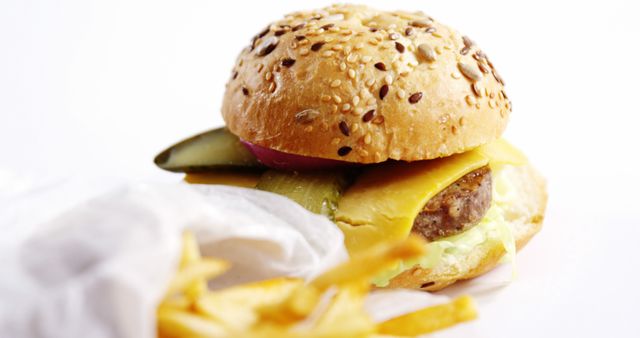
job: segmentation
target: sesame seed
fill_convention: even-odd
[[[270,90],[268,91],[272,93],[275,92],[276,87],[276,83],[275,82],[271,82],[268,89]]]
[[[396,40],[401,37],[400,36],[399,34],[394,32],[394,33],[389,34],[389,39],[394,40]]]
[[[379,91],[379,96],[381,100],[387,95],[389,90],[389,86],[386,84],[382,86]]]
[[[415,20],[417,21],[413,21],[409,24],[412,26],[420,28],[430,27],[431,25],[432,24],[428,21],[424,20]]]
[[[293,27],[292,28],[291,30],[295,32],[296,31],[303,28],[305,25],[305,23],[300,23],[302,24],[299,24]]]
[[[492,72],[493,74],[493,75],[496,80],[497,81],[502,85],[504,86],[504,82],[500,75],[498,73],[494,68]]]
[[[414,104],[418,102],[422,99],[423,95],[422,92],[416,92],[411,95],[408,100],[410,102],[408,103]]]
[[[396,94],[399,99],[403,99],[406,95],[405,91],[401,89],[398,89],[396,92]]]
[[[353,124],[351,127],[351,132],[354,133],[358,131],[359,129],[359,124]]]
[[[309,125],[305,127],[304,130],[304,131],[308,133],[312,131],[313,131],[313,126],[311,125]]]
[[[482,89],[478,83],[473,83],[471,87],[473,92],[475,96],[480,97],[482,97]]]
[[[359,50],[363,48],[364,46],[365,45],[361,42],[359,43],[358,43],[353,47],[357,50]]]
[[[390,75],[386,75],[384,79],[386,84],[389,85],[391,85],[393,82],[393,77],[389,74]]]
[[[302,48],[300,51],[300,55],[303,56],[307,55],[308,53],[309,55],[309,49],[307,48]]]
[[[361,149],[361,148],[357,150],[359,156],[363,157],[367,157],[369,154],[367,150],[363,149]]]
[[[458,67],[462,74],[466,77],[474,82],[476,82],[482,79],[482,74],[477,68],[467,64],[460,62],[459,61],[458,66]]]
[[[271,72],[266,72],[265,75],[265,79],[266,81],[270,81],[273,77],[273,73]]]
[[[335,26],[335,24],[331,23],[329,24],[327,24],[323,26],[321,26],[321,28],[327,30]]]
[[[490,72],[490,69],[482,63],[480,62],[477,63],[479,69],[484,73],[487,74]]]
[[[366,123],[372,120],[375,114],[375,109],[371,109],[364,114],[362,118],[362,121]]]
[[[331,109],[331,113],[336,113],[338,110],[338,106],[336,105],[332,105]]]
[[[402,44],[398,42],[396,42],[395,45],[396,50],[401,53],[404,53],[405,49],[405,46]]]
[[[368,145],[371,143],[372,139],[371,135],[372,134],[368,133],[364,136],[364,143]]]
[[[359,107],[357,107],[353,112],[355,116],[360,116],[362,114],[363,110],[363,108]]]
[[[360,101],[360,97],[356,95],[352,98],[352,102],[354,106],[357,106],[358,105]]]
[[[338,137],[334,138],[333,138],[331,142],[332,145],[338,145],[340,142],[340,138],[336,138]]]
[[[265,56],[271,53],[276,47],[279,41],[277,37],[273,36],[271,36],[266,39],[257,47],[256,51],[256,55],[259,56]]]
[[[375,82],[375,79],[374,78],[370,78],[366,80],[365,84],[369,87],[373,86]]]
[[[256,36],[258,37],[256,38],[261,38],[267,34],[270,31],[270,27],[268,26]]]
[[[343,135],[348,136],[350,135],[350,131],[348,126],[346,122],[345,121],[341,121],[338,126]]]
[[[315,52],[320,50],[325,43],[326,42],[316,42],[311,46],[311,50]]]
[[[410,36],[413,35],[414,31],[415,30],[411,27],[407,27],[405,30],[405,34],[406,36]]]
[[[349,78],[354,79],[356,77],[356,73],[354,69],[350,69],[349,68],[348,73]]]
[[[465,47],[470,47],[474,45],[474,43],[469,37],[465,36],[463,36],[462,39],[463,39],[463,43]]]
[[[246,87],[242,87],[242,93],[246,96],[250,95],[249,94],[249,91]]]
[[[334,94],[333,99],[336,104],[338,104],[342,103],[342,100],[340,96],[336,95],[335,96]]]
[[[339,44],[335,44],[337,45],[332,46],[332,50],[337,51],[341,51],[343,48],[343,46]]]
[[[495,92],[490,92],[489,96],[491,99],[495,98]]]
[[[323,94],[322,96],[321,94],[321,100],[327,102],[331,100],[331,96]]]
[[[426,29],[425,28],[425,33],[430,33],[435,37],[441,38],[443,36],[436,32],[436,28],[434,27],[430,27]]]
[[[358,54],[353,53],[348,55],[346,60],[348,60],[346,61],[350,63],[354,63],[356,62],[358,58]]]
[[[330,57],[334,55],[335,53],[334,51],[328,50],[326,51],[324,51],[321,55],[324,57]]]
[[[458,72],[455,72],[451,73],[451,76],[455,79],[459,79],[461,78],[461,74]]]
[[[377,124],[382,124],[384,121],[384,117],[381,115],[379,115],[375,117],[372,121],[372,123]]]
[[[333,80],[330,84],[331,87],[334,88],[339,87],[341,84],[341,80],[337,79],[335,80]]]
[[[349,154],[352,150],[352,148],[348,146],[344,146],[340,148],[339,148],[337,153],[338,153],[339,156],[345,156]]]
[[[378,62],[374,64],[374,67],[378,69],[379,70],[384,71],[388,70],[386,69],[386,65],[382,62]]]
[[[464,117],[460,117],[458,122],[461,127],[464,126],[465,122],[466,124],[466,119]]]
[[[351,105],[349,103],[345,103],[342,108],[343,113],[344,112],[347,112],[351,110]]]
[[[367,63],[371,61],[372,59],[372,57],[368,55],[361,57],[361,61],[365,63]]]
[[[318,111],[314,109],[306,109],[295,114],[295,121],[300,124],[308,124],[312,122],[320,115],[319,111]]]
[[[495,100],[489,100],[489,106],[490,108],[494,108],[496,107],[496,103]]]
[[[296,60],[291,58],[284,58],[286,59],[282,60],[282,66],[286,67],[290,67],[295,64]]]
[[[475,105],[476,101],[474,97],[470,95],[467,95],[465,98],[466,103],[470,106],[471,106]]]

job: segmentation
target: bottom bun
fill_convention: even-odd
[[[500,179],[508,180],[510,189],[506,194],[509,195],[509,202],[504,207],[504,218],[510,227],[514,237],[516,249],[520,250],[541,229],[547,200],[546,185],[545,181],[537,171],[529,165],[515,167],[510,166],[497,170],[494,175],[501,175]],[[406,270],[389,281],[388,288],[408,288],[435,291],[442,289],[460,280],[470,279],[485,273],[494,268],[506,253],[503,243],[499,241],[485,241],[464,255],[440,264],[434,268],[423,268],[416,266]],[[498,183],[494,178],[494,183]]]

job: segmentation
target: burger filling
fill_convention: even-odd
[[[491,171],[489,166],[484,166],[465,175],[430,199],[416,217],[413,224],[412,233],[420,235],[428,241],[432,241],[442,238],[459,234],[479,223],[491,205],[492,187]]]

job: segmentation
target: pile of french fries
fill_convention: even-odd
[[[185,233],[183,240],[183,250],[179,268],[157,310],[158,335],[162,338],[206,337],[412,337],[432,332],[462,322],[474,319],[477,315],[471,298],[467,296],[460,297],[447,304],[432,306],[376,324],[364,309],[364,300],[370,290],[370,281],[372,277],[402,260],[416,258],[424,253],[424,244],[420,239],[410,238],[405,241],[378,246],[328,271],[311,281],[286,277],[271,279],[213,291],[207,289],[207,281],[225,272],[230,267],[227,262],[215,258],[201,257],[197,243],[192,233]]]

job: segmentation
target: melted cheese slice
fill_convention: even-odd
[[[414,162],[392,162],[374,166],[366,170],[345,193],[340,200],[335,216],[335,221],[345,235],[345,245],[351,254],[361,251],[382,241],[393,240],[402,240],[408,236],[413,226],[414,219],[426,203],[438,193],[468,173],[481,167],[488,165],[495,167],[506,164],[519,165],[528,162],[523,154],[502,139],[461,154],[433,160]]]
[[[255,188],[259,179],[260,179],[261,173],[247,172],[219,171],[218,172],[196,173],[187,174],[184,179],[187,182],[193,184],[215,184],[226,185],[250,188]]]

